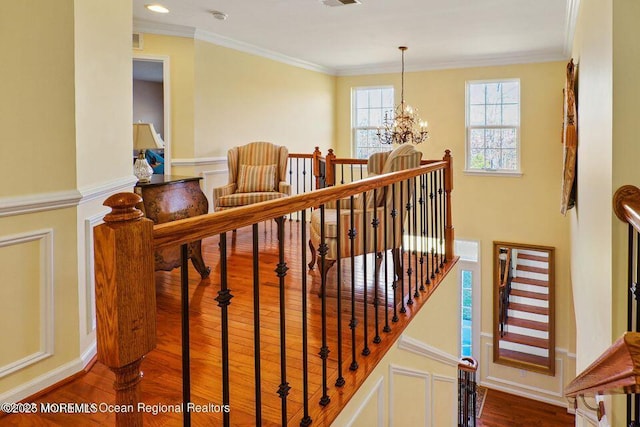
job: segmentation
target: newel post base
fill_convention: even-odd
[[[119,193],[108,198],[103,204],[113,209],[104,219],[105,223],[94,228],[97,356],[99,361],[111,369],[116,375],[114,386],[116,394],[116,404],[124,410],[116,414],[116,426],[142,426],[142,412],[138,411],[141,377],[140,365],[144,356],[156,347],[156,310],[154,268],[153,222],[144,217],[143,213],[134,207],[143,200],[139,195],[132,193]]]
[[[134,427],[140,427],[143,425],[142,418],[142,412],[138,412],[138,404],[141,400],[140,395],[140,389],[139,385],[143,375],[140,369],[142,359],[139,359],[130,364],[120,367],[112,367],[111,369],[115,374],[115,380],[112,386],[116,392],[116,405],[120,408],[131,408],[131,410],[125,410],[121,412],[116,412],[116,425],[122,425]]]

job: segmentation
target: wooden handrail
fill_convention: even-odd
[[[613,202],[613,209],[617,217],[622,221],[628,223],[634,227],[636,231],[640,232],[640,189],[632,185],[626,185],[619,188],[614,195]]]
[[[289,153],[288,156],[290,158],[307,158],[311,159],[314,157],[313,153]]]
[[[379,188],[437,170],[448,168],[449,162],[440,161],[425,166],[377,176],[338,186],[329,187],[311,192],[236,208],[170,222],[154,226],[154,244],[156,248],[187,243],[243,227],[284,216],[292,212],[304,210],[324,204],[331,201],[357,195],[375,188]],[[453,228],[449,218],[448,223],[452,234]],[[453,242],[446,242],[451,244],[451,257],[453,253]],[[451,215],[451,210],[447,208],[447,217]]]
[[[595,361],[571,382],[565,389],[565,396],[572,397],[583,395],[608,394],[624,394],[640,392],[640,332],[626,332]]]

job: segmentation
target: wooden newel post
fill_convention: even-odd
[[[447,162],[447,166],[445,170],[445,183],[444,181],[445,189],[446,208],[445,229],[445,260],[452,260],[454,256],[454,228],[452,222],[451,195],[453,188],[453,169],[452,158],[450,150],[445,150],[445,154],[443,157],[443,161]]]
[[[314,152],[313,151],[312,164],[313,174],[315,178],[315,189],[321,188],[321,175],[320,161],[321,153],[318,146],[316,146]]]
[[[333,151],[333,149],[329,149],[327,155],[325,156],[326,160],[325,172],[326,182],[327,187],[335,185],[335,162],[336,156]]]
[[[113,210],[103,218],[105,223],[94,228],[97,334],[97,346],[98,360],[110,368],[115,374],[116,405],[126,410],[116,413],[116,426],[142,426],[142,412],[138,411],[142,373],[139,368],[142,358],[156,346],[156,308],[154,274],[153,222],[143,217],[143,213],[134,207],[143,199],[134,193],[119,193],[108,198],[103,204]]]

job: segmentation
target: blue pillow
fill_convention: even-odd
[[[154,174],[164,174],[164,160],[163,156],[151,150],[146,150],[145,155],[148,162],[152,167]]]

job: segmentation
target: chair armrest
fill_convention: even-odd
[[[280,181],[278,186],[278,190],[281,194],[282,193],[289,195],[291,194],[291,188],[290,184],[284,181]]]
[[[214,211],[217,206],[217,202],[220,197],[226,196],[234,193],[236,189],[236,183],[231,183],[221,187],[217,187],[213,189],[213,199]]]

